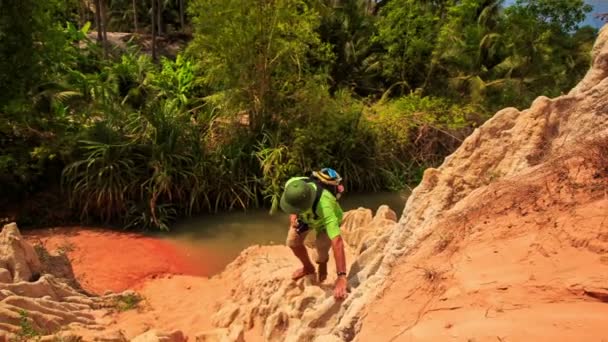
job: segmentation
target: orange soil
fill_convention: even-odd
[[[191,341],[200,333],[213,328],[210,317],[219,309],[234,287],[231,277],[207,278],[223,260],[220,256],[213,256],[187,245],[181,246],[171,241],[141,236],[137,234],[75,227],[73,228],[58,228],[24,232],[26,239],[33,244],[41,242],[52,255],[64,250],[70,261],[76,279],[84,289],[93,293],[102,294],[107,291],[119,292],[129,289],[135,290],[144,299],[136,310],[130,310],[107,317],[101,317],[106,326],[122,330],[129,339],[151,329],[168,332],[180,329]],[[264,249],[266,255],[270,253],[278,258],[285,257],[288,249],[274,246]],[[247,341],[260,341],[261,332],[254,330],[246,332]]]
[[[211,270],[204,266],[213,257],[201,251],[194,257],[170,241],[147,237],[136,234],[76,227],[74,228],[58,228],[39,231],[25,232],[24,236],[32,243],[42,242],[49,252],[55,254],[59,251],[65,251],[72,264],[73,272],[80,285],[86,290],[98,294],[102,294],[107,291],[118,292],[132,288],[150,278],[165,274],[208,275]]]
[[[492,186],[472,201],[475,205],[461,217],[447,217],[429,237],[411,254],[402,258],[391,274],[389,284],[381,296],[366,309],[358,341],[604,341],[608,340],[608,232],[608,197],[605,192],[606,186],[573,180],[567,176],[557,179],[539,171],[540,176],[524,176],[517,180],[517,184],[503,182]],[[535,178],[526,183],[526,177]]]
[[[120,313],[115,319],[116,327],[124,331],[126,336],[131,338],[150,329],[169,332],[169,331],[180,330],[192,340],[199,333],[212,328],[210,317],[219,309],[216,305],[218,299],[228,294],[227,285],[204,278],[191,276],[178,275],[174,276],[167,276],[143,283],[133,288],[145,299],[139,310],[131,310]]]
[[[208,278],[180,275],[168,275],[139,284],[134,289],[144,298],[143,302],[137,310],[131,310],[119,313],[109,324],[114,328],[121,329],[128,338],[132,338],[150,329],[168,332],[179,330],[190,340],[194,341],[198,334],[213,329],[211,318],[229,298],[236,284],[231,281],[231,277],[223,278],[218,277]],[[249,342],[262,342],[262,333],[258,327],[245,332],[245,339]],[[283,255],[283,251],[271,251],[278,256]]]

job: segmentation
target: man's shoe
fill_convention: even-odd
[[[292,280],[297,280],[302,278],[308,275],[315,274],[315,272],[314,268],[312,269],[301,268],[299,269],[293,273],[292,278]]]

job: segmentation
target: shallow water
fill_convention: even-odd
[[[287,235],[288,223],[288,216],[281,212],[271,215],[265,210],[252,210],[245,212],[235,212],[201,216],[182,220],[171,227],[171,232],[162,237],[168,239],[184,251],[193,262],[205,265],[206,274],[201,274],[208,276],[218,273],[229,263],[235,259],[241,251],[250,246],[258,244],[263,245],[283,244]],[[347,194],[339,201],[345,211],[362,207],[370,208],[375,212],[380,205],[385,204],[395,211],[400,218],[408,194],[402,193],[381,192],[383,193],[359,194]]]

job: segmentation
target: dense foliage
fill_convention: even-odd
[[[123,0],[72,1],[0,0],[0,184],[4,210],[13,210],[24,224],[49,224],[70,220],[113,224],[128,227],[167,229],[172,219],[193,213],[276,205],[281,186],[288,177],[328,165],[344,176],[349,191],[399,190],[418,181],[425,167],[437,164],[494,111],[505,106],[525,107],[538,95],[556,96],[572,87],[588,68],[590,51],[597,32],[591,27],[577,27],[590,9],[582,0],[519,0],[509,7],[499,0],[335,0],[152,0],[148,3]],[[149,55],[149,46],[174,34],[192,38],[185,50],[158,58]],[[137,32],[125,46],[91,30]]]

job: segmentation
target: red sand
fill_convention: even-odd
[[[38,231],[25,232],[24,236],[32,243],[42,242],[52,255],[63,249],[72,263],[74,275],[84,289],[93,293],[102,294],[107,291],[119,292],[128,289],[133,288],[147,279],[152,278],[165,274],[179,274],[205,276],[209,275],[213,270],[212,256],[204,251],[197,251],[196,255],[192,255],[192,250],[187,250],[170,241],[148,237],[132,233],[126,233],[77,227],[71,228],[57,228]]]

